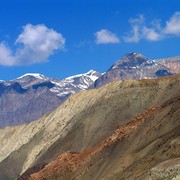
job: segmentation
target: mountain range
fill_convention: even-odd
[[[84,74],[75,75],[62,80],[55,79],[46,77],[40,74],[26,74],[16,79],[8,81],[0,81],[0,115],[1,119],[0,136],[0,180],[73,180],[105,180],[122,180],[131,179],[133,180],[180,179],[180,153],[179,149],[180,135],[180,70],[179,68],[180,58],[178,57],[156,60],[151,60],[138,53],[128,53],[110,67],[106,72],[101,74],[92,70]]]
[[[180,126],[180,74],[153,79],[131,80],[121,80],[109,83],[99,88],[73,94],[60,106],[57,109],[37,120],[29,123],[0,129],[0,179],[5,180],[12,180],[17,178],[20,180],[51,180],[56,179],[60,180],[69,179],[74,179],[78,180],[91,179],[97,180],[102,179],[141,179],[145,180],[152,179],[179,179],[179,174],[180,154],[179,150]]]
[[[75,93],[88,89],[97,88],[101,86],[116,80],[139,79],[148,79],[157,78],[163,76],[168,76],[180,72],[179,64],[180,60],[180,57],[167,58],[158,60],[151,60],[139,53],[133,53],[129,53],[124,56],[108,69],[105,73],[101,74],[97,72],[92,70],[84,74],[75,75],[62,80],[50,78],[40,74],[31,74],[33,73],[26,74],[16,79],[8,81],[0,80],[0,127],[17,125],[25,123],[30,122],[39,118],[55,109],[65,101],[66,101],[69,96]]]
[[[72,94],[79,92],[88,88],[100,75],[97,71],[89,71],[87,73],[69,77],[63,80],[54,79],[46,77],[40,74],[26,74],[14,80],[8,81],[1,81],[0,84],[0,127],[25,123],[34,120],[55,109],[61,104]]]

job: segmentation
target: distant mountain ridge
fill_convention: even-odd
[[[61,104],[72,94],[79,92],[88,88],[101,74],[97,72],[92,70],[84,74],[75,75],[65,79],[61,80],[49,78],[43,75],[35,73],[36,74],[30,73],[26,74],[14,80],[8,81],[0,81],[0,127],[6,126],[10,126],[28,122],[35,120],[58,107]]]
[[[88,88],[90,84],[92,84],[101,74],[93,70],[91,70],[86,73],[72,76],[71,76],[62,80],[51,78],[45,76],[40,74],[34,73],[36,74],[30,73],[28,73],[12,81],[18,82],[22,87],[27,88],[31,87],[31,86],[36,89],[39,87],[47,87],[49,88],[51,92],[58,94],[56,95],[62,98],[63,97],[69,96],[71,94],[84,90]]]
[[[180,73],[180,56],[175,56],[177,57],[168,58],[164,58],[155,60],[156,62],[161,64],[168,68],[172,73]]]

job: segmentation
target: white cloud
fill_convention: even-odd
[[[180,36],[180,12],[176,12],[170,19],[170,20],[166,22],[166,27],[165,27],[163,32],[166,34],[171,34],[173,35]]]
[[[124,41],[127,42],[133,42],[137,43],[138,42],[142,39],[145,39],[151,41],[157,41],[162,38],[161,34],[159,32],[161,28],[160,29],[159,21],[155,21],[155,19],[152,24],[153,24],[153,27],[149,28],[145,25],[145,19],[143,15],[141,15],[137,17],[139,18],[132,18],[129,20],[129,24],[130,22],[132,28],[131,32],[126,35],[128,36],[123,37]]]
[[[4,43],[0,43],[0,64],[2,65],[9,66],[22,65],[26,65],[44,62],[47,61],[48,57],[53,54],[54,54],[55,50],[63,50],[65,45],[65,40],[63,36],[59,33],[52,29],[47,28],[46,26],[42,24],[33,26],[32,24],[27,24],[27,25],[23,27],[23,31],[22,32],[18,37],[15,44],[16,45],[21,47],[17,48],[15,53],[13,53],[11,49]]]
[[[142,34],[145,40],[146,39],[150,41],[156,41],[160,40],[162,36],[158,33],[157,33],[155,29],[151,28],[148,28],[144,26],[142,30],[142,33],[144,34]]]
[[[106,29],[103,29],[95,33],[96,40],[96,44],[108,44],[112,43],[111,44],[115,43],[119,43],[120,41],[120,39],[116,36],[118,35],[116,35],[110,31]]]
[[[139,42],[140,38],[140,33],[142,24],[143,24],[145,19],[143,15],[139,15],[137,18],[133,18],[129,19],[129,23],[131,24],[132,29],[128,35],[124,37],[123,38],[125,42],[132,42],[136,43]]]
[[[145,24],[145,19],[143,15],[138,16],[138,18],[131,18],[129,21],[130,25],[131,24],[132,29],[128,34],[127,32],[127,36],[123,37],[124,41],[127,42],[138,42],[142,39],[144,39],[150,41],[156,41],[169,37],[169,35],[180,36],[180,12],[177,12],[172,15],[172,17],[166,22],[166,26],[162,28],[159,19],[157,19],[153,20],[150,24],[152,25],[149,27],[148,28]]]
[[[134,25],[132,28],[131,33],[128,34],[128,36],[126,36],[123,38],[125,42],[137,42],[135,43],[139,42],[140,38],[139,31],[139,26],[138,25]]]

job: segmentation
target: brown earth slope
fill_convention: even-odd
[[[71,97],[59,108],[35,122],[18,126],[4,128],[0,129],[0,138],[1,142],[0,147],[0,179],[4,180],[15,179],[19,174],[23,174],[27,169],[31,173],[38,171],[51,162],[61,153],[66,153],[59,158],[66,161],[66,158],[72,160],[72,166],[68,169],[65,164],[63,167],[65,172],[61,177],[68,179],[76,178],[77,179],[92,179],[92,174],[94,179],[109,177],[124,177],[133,176],[130,172],[138,169],[142,161],[133,168],[133,162],[142,159],[147,156],[147,158],[152,157],[148,154],[154,154],[150,149],[159,143],[162,144],[166,141],[165,145],[171,141],[171,135],[174,140],[177,135],[177,127],[179,123],[178,114],[179,116],[179,106],[180,75],[152,80],[143,80],[139,81],[135,80],[121,81],[114,82],[95,90],[89,90],[76,94]],[[108,140],[115,130],[118,135],[117,139],[116,134],[111,144],[104,148],[104,139]],[[77,169],[74,165],[73,157],[82,158],[82,164],[78,159],[77,164],[81,168]],[[122,173],[124,165],[127,170]],[[67,169],[73,171],[70,173],[66,173]],[[176,151],[174,156],[172,152],[172,157],[177,157]],[[153,167],[157,163],[153,163],[149,168]],[[143,112],[148,113],[146,118]],[[144,158],[146,164],[149,160]],[[121,131],[125,134],[121,136]],[[125,163],[122,168],[121,163]],[[141,175],[146,171],[141,171]],[[139,117],[144,116],[144,119]],[[160,159],[158,163],[162,162]],[[75,169],[70,168],[73,166]]]
[[[143,113],[138,115],[129,122],[123,126],[118,128],[114,133],[99,144],[93,147],[78,153],[65,152],[39,172],[31,175],[28,179],[30,180],[55,179],[134,179],[139,178],[151,168],[166,160],[172,161],[171,159],[180,157],[179,135],[180,123],[179,114],[180,116],[180,96],[165,103],[161,106],[148,109]],[[167,175],[162,173],[160,177],[172,178],[177,176],[179,172],[171,170]],[[175,166],[180,163],[180,159],[173,160]],[[171,163],[166,163],[166,168],[173,164]]]

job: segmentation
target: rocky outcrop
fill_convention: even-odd
[[[173,159],[167,160],[161,163],[149,170],[149,171],[142,175],[137,179],[142,180],[147,180],[151,179],[153,180],[160,179],[164,180],[162,179],[169,179],[178,180],[180,177],[180,158],[177,158]]]

